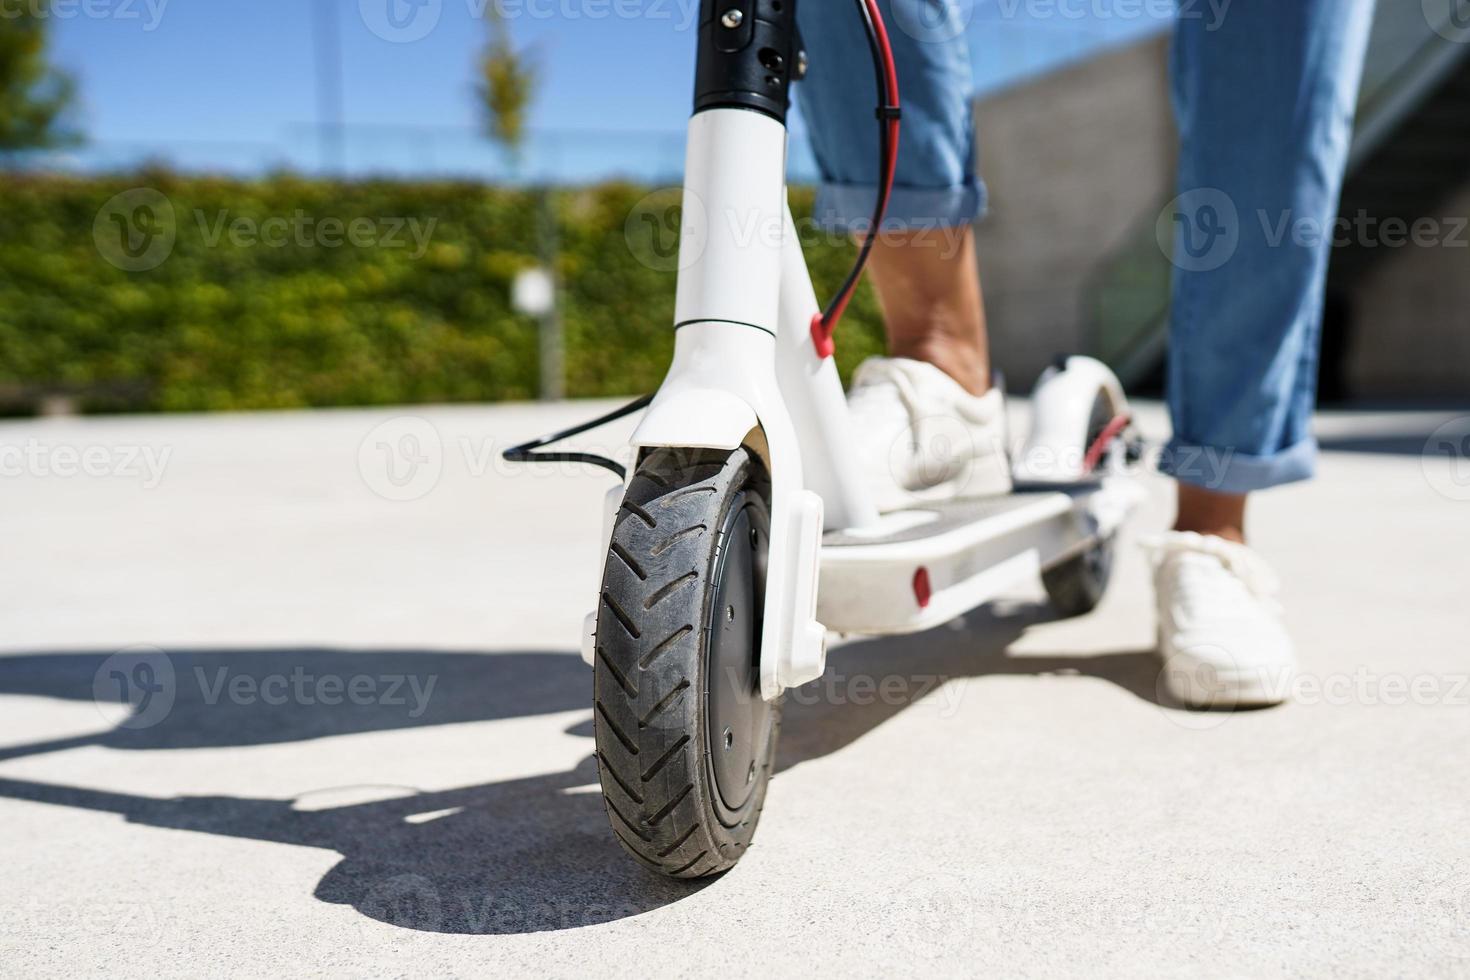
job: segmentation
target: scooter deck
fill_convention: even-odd
[[[845,634],[882,635],[916,632],[938,626],[996,597],[1021,581],[1078,554],[1115,530],[1118,522],[1109,515],[1127,512],[1126,490],[1106,483],[1077,488],[1020,490],[1007,496],[935,503],[886,514],[874,528],[826,533],[823,540],[817,618],[830,630]]]

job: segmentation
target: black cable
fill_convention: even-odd
[[[579,462],[601,467],[615,473],[621,479],[626,478],[626,469],[615,460],[595,454],[579,452],[535,452],[541,448],[580,434],[605,424],[622,418],[646,407],[652,402],[654,396],[650,394],[589,422],[506,449],[501,456],[505,461],[526,463],[538,461],[551,462]]]
[[[877,115],[879,130],[879,164],[878,195],[868,233],[860,245],[859,254],[844,281],[822,312],[823,323],[829,323],[845,304],[853,291],[867,263],[889,201],[891,191],[890,138],[889,122],[898,107],[889,105],[886,83],[887,75],[877,31],[865,0],[856,0],[863,21],[872,60],[877,94]]]

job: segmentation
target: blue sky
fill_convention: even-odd
[[[484,39],[483,0],[52,0],[60,4],[53,13],[52,57],[80,81],[79,123],[93,144],[74,159],[77,166],[125,165],[152,156],[194,168],[252,172],[283,164],[310,171],[320,165],[314,19],[323,12],[335,18],[341,46],[348,167],[354,171],[484,173],[501,165],[478,135],[473,88],[474,57]],[[507,14],[517,42],[534,48],[544,80],[533,110],[534,137],[527,170],[579,179],[622,173],[643,177],[677,168],[690,95],[694,41],[688,22],[698,0],[495,0]],[[980,91],[992,88],[1160,27],[1165,0],[961,0]],[[399,19],[388,20],[390,1]]]

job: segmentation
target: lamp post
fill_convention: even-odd
[[[313,18],[317,88],[318,125],[321,167],[325,171],[339,173],[345,168],[345,154],[343,124],[343,73],[337,0],[316,0]]]

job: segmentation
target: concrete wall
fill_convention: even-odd
[[[1172,197],[1177,145],[1167,87],[1167,39],[1162,37],[1112,52],[1044,78],[984,98],[976,104],[980,171],[990,189],[990,215],[978,228],[980,263],[995,362],[1014,388],[1026,389],[1056,353],[1089,350],[1093,314],[1089,289],[1100,260],[1112,254]]]
[[[1470,397],[1470,229],[1458,227],[1470,217],[1470,189],[1469,185],[1441,208],[1438,219],[1446,237],[1459,228],[1457,239],[1428,247],[1409,245],[1385,252],[1353,293],[1352,328],[1347,367],[1349,389],[1354,395],[1385,397]]]
[[[1162,205],[1173,197],[1178,144],[1167,87],[1167,37],[1158,37],[976,101],[980,172],[990,189],[990,215],[977,227],[979,259],[995,362],[1013,389],[1025,390],[1058,352],[1095,352],[1096,288],[1100,267],[1112,265],[1122,247],[1149,237]],[[1457,240],[1430,247],[1409,245],[1377,251],[1367,274],[1350,293],[1352,330],[1346,368],[1348,392],[1357,397],[1470,396],[1470,229],[1460,229]],[[1444,236],[1456,231],[1458,221],[1470,217],[1469,185],[1436,215]]]

